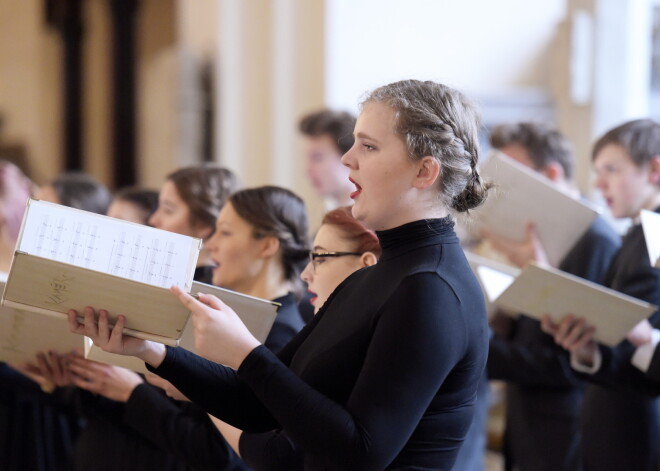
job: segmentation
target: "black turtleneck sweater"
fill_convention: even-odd
[[[346,469],[373,470],[387,469],[450,470],[470,424],[477,385],[487,357],[488,335],[483,297],[453,231],[453,224],[449,218],[419,221],[378,233],[383,251],[379,263],[354,273],[338,287],[312,321],[276,356],[262,345],[249,354],[237,372],[178,349],[168,348],[166,358],[155,372],[173,382],[183,393],[211,413],[244,430],[256,432],[282,428],[304,454],[304,470]]]

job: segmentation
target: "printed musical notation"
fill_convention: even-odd
[[[174,285],[185,287],[190,283],[189,275],[194,269],[197,248],[195,239],[94,214],[39,202],[32,202],[18,249],[23,252],[141,282],[156,286],[167,287]]]

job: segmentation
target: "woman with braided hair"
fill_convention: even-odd
[[[197,300],[176,288],[171,289],[191,311],[198,355],[123,335],[123,317],[109,330],[106,311],[101,311],[96,326],[94,309],[86,308],[84,325],[79,323],[73,310],[69,315],[72,331],[88,335],[104,350],[141,357],[153,371],[174,383],[184,394],[215,416],[250,433],[281,428],[305,456],[298,470],[344,469],[373,470],[391,469],[450,470],[471,422],[476,390],[487,357],[488,333],[483,297],[454,233],[451,211],[465,212],[483,202],[486,192],[475,167],[478,159],[478,119],[476,111],[460,92],[434,82],[402,81],[376,89],[365,100],[355,128],[355,145],[342,157],[354,186],[352,215],[376,231],[383,251],[378,264],[356,271],[337,287],[311,322],[276,355],[257,342],[229,307],[210,295]]]

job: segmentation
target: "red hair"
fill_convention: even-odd
[[[343,234],[344,238],[354,243],[356,252],[372,252],[378,258],[381,253],[381,248],[376,234],[353,217],[350,206],[345,206],[330,211],[323,216],[322,224],[336,226]]]

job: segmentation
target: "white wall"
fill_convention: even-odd
[[[363,93],[379,85],[406,78],[432,79],[443,82],[475,95],[492,95],[518,88],[547,88],[551,72],[549,47],[556,33],[558,25],[565,17],[566,0],[405,0],[326,0],[326,100],[329,106],[353,110]]]

